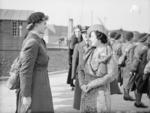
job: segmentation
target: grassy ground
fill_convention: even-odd
[[[49,72],[58,71],[64,70],[68,69],[68,53],[67,49],[48,49],[48,54],[50,59],[49,61],[48,70]],[[8,76],[8,73],[11,65],[14,59],[18,56],[19,52],[20,51],[0,51],[0,76]]]
[[[50,59],[49,61],[48,70],[49,72],[56,71],[64,70],[68,69],[68,51],[64,49],[60,49],[56,50],[48,50],[48,54]]]

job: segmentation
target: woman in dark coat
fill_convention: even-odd
[[[68,49],[69,53],[68,56],[69,54],[68,58],[69,56],[69,67],[67,80],[67,84],[71,84],[70,85],[72,88],[73,91],[74,87],[73,79],[71,78],[72,74],[72,61],[74,49],[76,44],[82,41],[81,30],[81,25],[80,27],[79,25],[74,28],[74,33],[70,40],[69,45],[69,51]]]
[[[28,23],[27,28],[29,32],[28,33],[23,43],[20,56],[21,67],[20,70],[20,90],[18,93],[18,98],[17,113],[54,113],[52,96],[50,86],[49,80],[47,67],[49,58],[46,51],[46,47],[45,43],[43,39],[43,35],[46,28],[46,21],[48,18],[43,13],[39,12],[34,12],[36,13],[31,14],[28,19]]]

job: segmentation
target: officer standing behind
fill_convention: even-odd
[[[81,30],[83,41],[75,45],[75,46],[73,54],[72,65],[72,79],[75,80],[75,85],[74,100],[73,107],[78,110],[80,110],[80,106],[81,94],[81,90],[79,86],[78,75],[78,66],[83,62],[83,58],[81,57],[83,57],[83,53],[85,52],[88,47],[89,43],[88,42],[87,31],[88,27],[84,26],[86,27],[82,27],[82,30]]]

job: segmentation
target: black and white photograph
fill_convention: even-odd
[[[0,0],[0,113],[150,113],[150,0],[42,0]]]

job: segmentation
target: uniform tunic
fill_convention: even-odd
[[[83,41],[80,43],[76,44],[75,48],[74,49],[73,57],[72,64],[72,79],[75,79],[76,81],[75,85],[74,100],[73,107],[78,110],[80,109],[81,94],[81,90],[79,86],[78,73],[78,68],[79,68],[78,66],[82,64],[83,60],[83,55],[87,48],[88,48],[86,43],[87,42]]]

